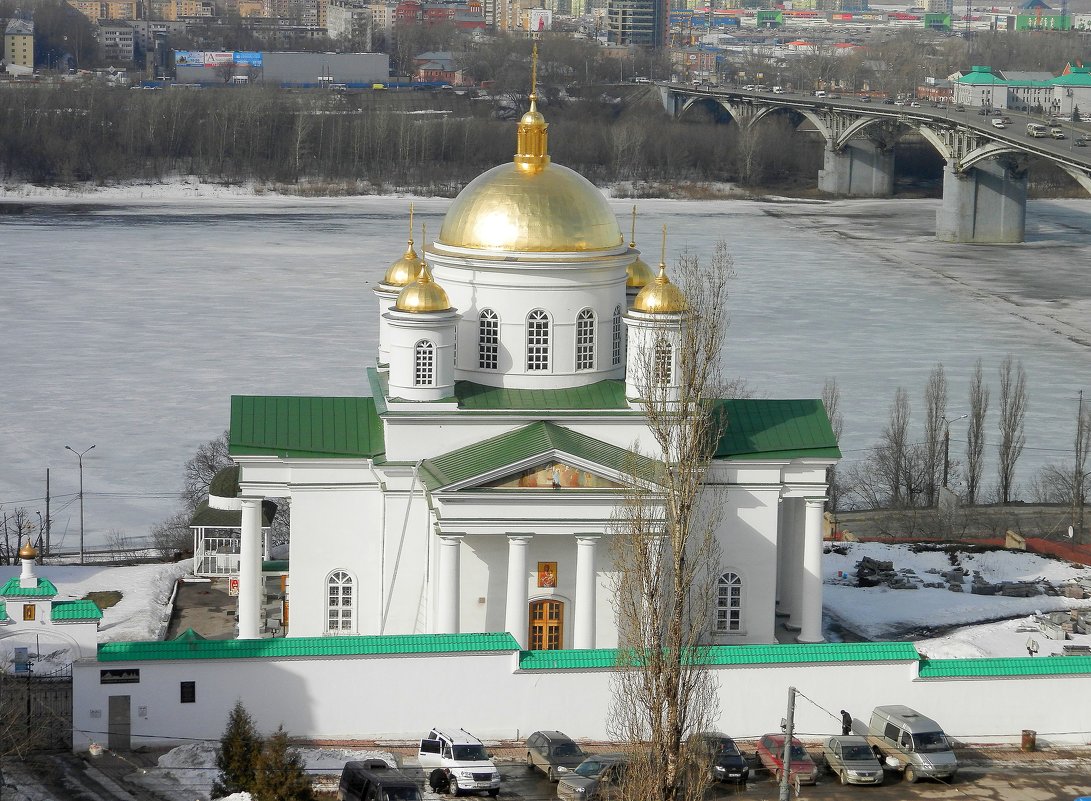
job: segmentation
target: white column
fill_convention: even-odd
[[[778,500],[778,519],[776,553],[776,594],[775,611],[777,615],[788,615],[785,594],[786,590],[785,569],[787,550],[786,526],[787,500],[783,497]]]
[[[436,614],[436,633],[459,633],[459,616],[460,595],[459,588],[461,535],[454,536],[441,536],[439,540],[437,601]]]
[[[527,551],[531,535],[508,535],[507,590],[505,612],[505,628],[518,642],[521,649],[527,649],[529,624],[528,617],[528,592]]]
[[[242,498],[241,536],[240,551],[238,610],[238,639],[256,639],[260,637],[259,624],[259,599],[262,555],[261,520],[262,498]]]
[[[597,610],[596,591],[597,587],[596,554],[597,544],[600,536],[576,536],[577,549],[575,603],[573,647],[577,649],[590,649],[595,647],[595,625]]]
[[[801,616],[801,633],[796,640],[802,643],[815,643],[824,641],[822,634],[822,571],[821,566],[823,546],[822,535],[822,523],[825,498],[806,498],[805,503],[805,516],[802,547],[802,575],[800,600]]]
[[[800,542],[801,517],[800,498],[784,498],[782,508],[785,515],[784,524],[784,581],[781,589],[782,611],[788,614],[788,620],[784,622],[785,627],[797,631],[801,629],[800,616],[800,609],[802,569],[802,550]]]

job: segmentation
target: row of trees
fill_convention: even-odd
[[[221,739],[217,763],[219,774],[212,788],[212,797],[219,798],[238,793],[249,793],[255,801],[310,801],[314,797],[310,779],[307,775],[302,758],[297,751],[289,747],[288,737],[282,726],[266,739],[261,736],[249,714],[241,702],[237,702],[229,715],[227,726]]]
[[[911,406],[907,389],[898,386],[890,407],[888,421],[879,440],[864,460],[834,474],[834,500],[843,508],[928,508],[938,505],[943,488],[957,481],[963,487],[962,500],[969,505],[981,502],[1011,503],[1017,496],[1016,468],[1026,444],[1024,425],[1029,399],[1026,372],[1021,362],[1010,355],[998,366],[994,440],[990,436],[986,420],[994,397],[979,359],[970,377],[964,414],[952,418],[948,410],[949,392],[945,370],[940,363],[931,372],[923,394],[923,423],[918,437],[911,432]],[[1082,504],[1087,494],[1087,456],[1091,426],[1091,415],[1081,402],[1074,427],[1073,462],[1045,464],[1029,484],[1029,500],[1044,503]],[[967,420],[963,458],[950,459],[950,426],[963,419]],[[996,484],[985,486],[985,451],[990,444],[995,450]],[[839,418],[836,382],[826,386],[827,408],[833,402],[832,416]]]

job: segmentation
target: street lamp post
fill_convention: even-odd
[[[79,491],[80,513],[80,564],[83,565],[85,561],[84,538],[84,497],[82,457],[97,446],[93,445],[81,452],[79,452],[67,445],[64,448],[76,454],[79,464]]]
[[[964,414],[950,420],[945,417],[943,419],[945,425],[944,440],[944,449],[943,478],[942,485],[944,489],[948,489],[949,458],[950,424],[959,420],[967,418],[969,414]]]

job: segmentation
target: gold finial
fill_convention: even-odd
[[[530,100],[530,108],[522,117],[518,125],[517,142],[517,151],[513,160],[519,170],[528,173],[535,174],[544,170],[550,161],[547,144],[547,124],[542,115],[537,109],[537,62],[538,58],[537,43],[532,49],[532,68]]]
[[[414,249],[413,228],[414,204],[410,203],[409,230],[407,249],[400,259],[393,264],[387,271],[381,283],[395,287],[402,287],[412,282],[417,274],[417,266],[419,259]]]
[[[36,559],[38,554],[37,550],[33,545],[29,536],[28,537],[26,543],[19,549],[18,554],[20,559],[32,560]]]
[[[409,231],[408,242],[411,249],[413,242],[413,223],[414,209],[414,205],[411,201],[409,209]]]
[[[659,267],[661,276],[665,278],[665,269],[666,267],[665,262],[667,235],[667,227],[665,224],[663,227],[662,237],[661,258]]]
[[[654,277],[650,267],[638,256],[635,260],[628,265],[626,286],[630,289],[639,290],[651,283]],[[631,249],[636,249],[635,236],[635,229],[637,213],[637,207],[634,203],[632,211],[631,239],[629,245]]]
[[[634,249],[636,245],[635,240],[635,229],[637,214],[637,207],[635,203],[632,208],[631,235],[629,247]]]
[[[422,223],[422,236],[421,240],[422,248],[422,253],[421,260],[423,264],[424,258],[424,253],[426,252],[427,244],[427,232],[426,223]]]

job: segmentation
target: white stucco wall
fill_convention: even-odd
[[[110,695],[127,695],[131,697],[133,745],[168,745],[191,739],[218,739],[234,701],[241,699],[263,732],[282,724],[292,735],[317,739],[416,739],[431,726],[443,723],[461,726],[483,739],[517,739],[537,729],[559,729],[577,738],[604,739],[610,737],[611,673],[606,671],[515,672],[515,654],[501,652],[492,654],[429,655],[261,660],[186,660],[175,662],[78,662],[74,668],[74,749],[86,749],[90,739],[104,741]],[[1083,694],[1086,676],[968,680],[918,680],[916,662],[754,665],[713,669],[719,685],[719,729],[741,738],[776,731],[786,708],[788,686],[794,686],[806,697],[796,700],[796,728],[800,738],[814,740],[839,731],[838,711],[843,708],[865,723],[875,705],[903,703],[937,720],[949,735],[967,742],[1018,742],[1023,729],[1035,729],[1042,744],[1086,743],[1086,728],[1086,704],[1071,702]],[[100,685],[100,669],[139,668],[139,683]],[[196,704],[180,704],[180,681],[196,681]]]

